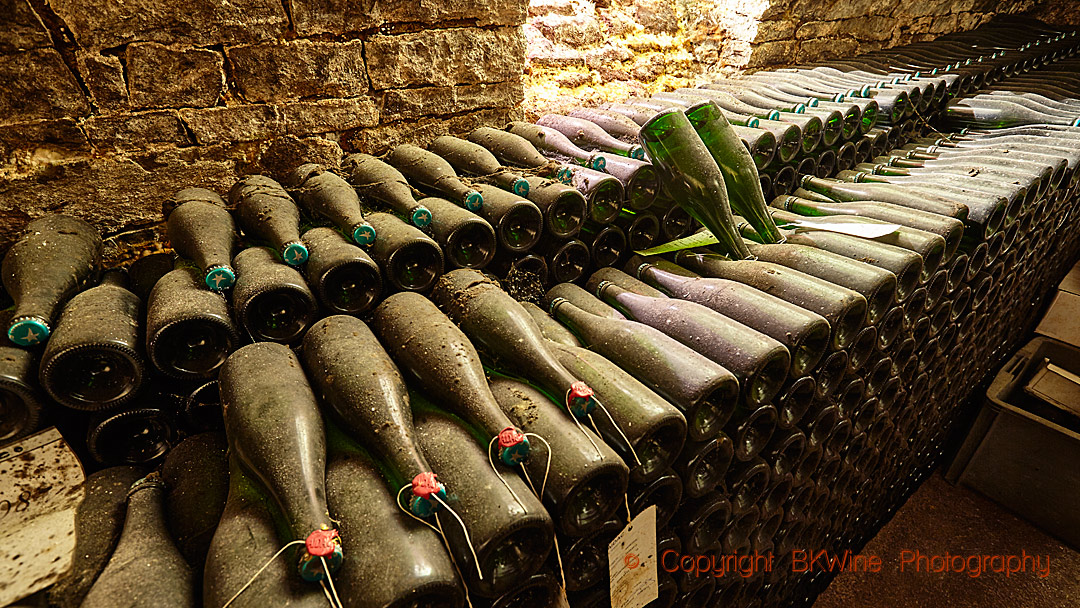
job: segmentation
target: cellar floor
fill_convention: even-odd
[[[864,547],[863,554],[881,557],[881,572],[842,572],[818,599],[814,608],[1074,608],[1080,605],[1080,552],[1074,550],[972,490],[950,484],[938,473],[934,473],[912,496],[889,523]],[[992,571],[996,560],[985,561],[987,567],[975,577],[969,571],[928,573],[926,567],[941,568],[944,560],[920,561],[921,571],[916,572],[911,557],[916,550],[923,556],[1006,556],[1039,555],[1038,566],[1030,557],[1026,562],[1027,571],[1010,574]],[[1041,569],[1045,577],[1031,570]],[[955,566],[961,567],[960,560],[953,560]],[[967,560],[973,565],[981,560]]]

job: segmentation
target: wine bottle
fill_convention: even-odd
[[[494,597],[508,591],[542,566],[551,548],[554,531],[552,520],[540,502],[518,476],[503,475],[506,486],[491,468],[486,451],[466,428],[447,414],[428,409],[414,412],[417,436],[426,456],[448,486],[456,488],[456,499],[451,504],[462,524],[443,518],[442,526],[451,552],[470,591],[484,597]],[[463,530],[467,530],[476,558],[467,543]]]
[[[64,215],[48,215],[28,223],[20,239],[5,254],[0,269],[4,289],[15,302],[15,307],[7,326],[7,337],[15,346],[26,347],[44,343],[48,338],[52,323],[59,313],[64,302],[93,280],[101,261],[102,241],[98,231],[82,220]]]
[[[409,499],[409,507],[417,516],[426,517],[439,507],[439,503],[423,490],[426,481],[437,479],[416,442],[412,421],[409,394],[399,370],[365,323],[351,316],[335,315],[319,320],[304,336],[300,356],[322,399],[331,409],[336,419],[350,435],[359,441],[388,467],[402,484],[409,483],[415,491]],[[440,485],[436,493],[446,499],[445,489]]]
[[[252,247],[238,253],[233,262],[239,275],[232,298],[232,310],[238,323],[254,341],[274,341],[288,343],[299,339],[305,329],[315,320],[318,306],[315,298],[299,271],[278,261],[274,252],[266,247]]]
[[[359,198],[354,188],[338,175],[313,164],[306,164],[296,168],[291,179],[296,185],[297,202],[313,217],[324,218],[359,245],[370,245],[376,238],[375,230],[365,219],[360,207]]]
[[[591,314],[603,317],[622,321],[628,318],[611,305],[598,298],[584,288],[572,283],[563,283],[554,285],[547,293],[544,300],[552,300],[558,298],[564,299],[575,306]]]
[[[570,183],[570,176],[569,169],[560,163],[548,159],[539,153],[529,140],[508,131],[487,127],[479,127],[468,134],[468,140],[486,148],[502,162],[509,165],[530,169],[539,176],[550,177],[566,183]]]
[[[564,241],[541,241],[535,252],[544,256],[540,259],[545,261],[545,271],[546,280],[541,281],[542,285],[575,281],[584,275],[591,263],[591,258],[588,246],[579,239],[571,239]]]
[[[536,176],[526,178],[530,186],[528,197],[542,212],[545,219],[544,228],[552,236],[559,239],[571,238],[577,234],[586,218],[588,203],[584,196],[574,188],[561,182]]]
[[[356,159],[350,182],[361,195],[367,194],[381,201],[392,198],[401,199],[405,204],[405,194],[409,186],[405,182],[406,177],[423,187],[474,212],[480,211],[484,204],[484,195],[463,182],[451,165],[435,153],[409,144],[403,144],[396,147],[387,154],[387,163],[365,154],[352,154],[351,158]],[[414,198],[410,190],[407,198]],[[382,181],[380,185],[376,185],[376,180]]]
[[[226,301],[221,295],[203,289],[199,271],[193,268],[181,267],[166,274],[154,285],[147,302],[146,337],[146,351],[155,368],[168,376],[184,379],[205,378],[214,376],[229,354],[239,344],[239,336],[231,318]]]
[[[670,298],[653,288],[614,268],[605,268],[597,271],[589,279],[587,285],[589,290],[630,318],[659,330],[730,370],[739,381],[743,398],[754,405],[771,401],[786,378],[791,356],[781,343],[714,310],[691,301]]]
[[[636,141],[640,126],[639,124],[624,114],[610,110],[591,108],[578,108],[569,111],[566,115],[586,120],[600,127],[612,136],[632,141]]]
[[[578,538],[569,538],[559,535],[559,546],[561,550],[562,572],[566,578],[566,590],[570,592],[580,591],[600,585],[607,591],[606,585],[601,585],[608,580],[608,562],[607,557],[608,547],[625,525],[625,521],[613,518],[588,535]],[[538,608],[551,604],[537,605]],[[556,560],[554,566],[558,567],[558,560]]]
[[[308,250],[301,240],[299,229],[300,214],[296,204],[281,185],[271,178],[260,175],[248,175],[234,184],[229,193],[229,202],[233,209],[240,227],[246,236],[271,247],[280,254],[283,261],[292,266],[300,266],[308,260]]]
[[[667,197],[661,195],[651,209],[660,218],[661,226],[661,235],[664,240],[675,240],[687,234],[695,224],[695,221],[686,210]]]
[[[682,479],[671,469],[664,471],[654,480],[637,484],[631,483],[629,491],[630,501],[630,512],[634,517],[650,506],[657,506],[656,522],[659,529],[665,528],[676,511],[681,501],[683,484]],[[658,539],[659,545],[664,543]]]
[[[444,268],[444,259],[442,250],[436,242],[421,231],[390,214],[382,213],[373,213],[366,217],[379,235],[370,250],[371,256],[382,270],[385,281],[395,290],[402,290],[423,292],[430,289]]]
[[[495,376],[490,379],[491,392],[506,414],[525,431],[543,437],[550,449],[550,465],[545,458],[531,458],[525,465],[534,488],[543,492],[542,498],[561,532],[569,536],[578,537],[591,534],[600,529],[622,505],[628,482],[629,469],[622,459],[606,443],[587,428],[574,425],[560,408],[537,389],[513,379]]]
[[[0,336],[0,400],[4,405],[4,414],[0,421],[0,445],[14,441],[33,432],[37,428],[42,411],[42,399],[35,376],[38,369],[38,361],[35,353],[15,346],[4,336]],[[8,313],[0,313],[0,322],[6,327],[8,320]]]
[[[172,414],[156,404],[137,404],[127,406],[118,411],[108,410],[94,413],[87,422],[86,444],[91,457],[99,463],[109,466],[126,464],[141,465],[158,464],[175,442],[177,431]]]
[[[616,263],[628,250],[628,241],[626,233],[616,225],[601,225],[586,223],[583,227],[579,237],[589,246],[590,258],[597,267],[609,266]]]
[[[594,153],[586,151],[576,145],[562,133],[554,129],[538,125],[517,121],[509,123],[506,130],[525,139],[538,150],[565,162],[573,162],[598,171],[603,171],[606,165],[605,161]]]
[[[429,149],[440,156],[459,172],[478,178],[488,180],[502,188],[520,196],[528,196],[530,192],[530,183],[522,176],[500,165],[498,159],[488,150],[479,144],[452,136],[441,136],[434,139],[429,145]]]
[[[569,327],[584,343],[634,376],[685,412],[691,434],[696,429],[706,429],[714,436],[729,416],[738,395],[738,381],[731,372],[659,331],[640,323],[597,316],[578,308],[563,298],[546,298],[546,303],[554,316]]]
[[[659,218],[653,213],[649,211],[633,211],[624,207],[615,221],[615,225],[621,229],[626,234],[629,251],[639,251],[649,248],[659,239],[661,228]]]
[[[503,248],[516,252],[523,252],[532,248],[540,238],[544,225],[543,215],[537,205],[524,198],[491,185],[479,184],[477,188],[484,198],[485,202],[478,212],[489,222],[497,234],[499,243]]]
[[[550,571],[542,570],[528,577],[517,586],[489,602],[484,599],[478,599],[475,608],[544,608],[557,604],[563,592],[559,578]]]
[[[585,197],[588,205],[587,218],[601,224],[606,224],[613,221],[626,196],[625,191],[621,182],[609,174],[588,168],[575,166],[570,168],[572,185]]]
[[[703,278],[663,259],[635,256],[627,262],[625,268],[632,275],[673,297],[701,304],[772,337],[786,346],[791,356],[790,373],[796,377],[806,374],[816,366],[828,349],[831,328],[824,317],[782,299],[739,282],[723,279]]]
[[[555,114],[546,114],[536,121],[538,125],[553,129],[561,133],[577,146],[604,151],[617,154],[638,160],[644,160],[644,150],[636,144],[628,143],[615,138],[598,125],[586,119]]]
[[[339,538],[327,509],[325,487],[326,450],[323,423],[314,395],[298,359],[287,347],[274,343],[254,343],[233,352],[222,368],[219,377],[222,404],[231,453],[263,486],[274,499],[287,521],[288,540],[303,540],[305,544],[297,564],[300,576],[307,581],[320,581],[327,577],[325,565],[332,573],[340,566],[343,556]]]
[[[459,269],[446,274],[440,280],[431,297],[455,323],[489,356],[521,375],[537,383],[549,394],[556,396],[567,411],[577,416],[583,416],[591,412],[595,405],[591,389],[562,366],[547,347],[539,329],[528,313],[492,280],[475,270]]]
[[[419,201],[433,211],[433,219],[429,228],[433,236],[443,249],[447,263],[456,268],[483,268],[493,259],[497,248],[497,239],[495,231],[485,219],[444,199],[429,197]]]
[[[239,608],[257,608],[269,605],[278,605],[302,608],[314,608],[325,606],[327,601],[319,587],[305,584],[294,576],[285,560],[272,559],[287,540],[280,532],[284,527],[280,511],[256,480],[247,473],[234,458],[230,458],[228,466],[228,492],[223,511],[215,527],[211,529],[213,535],[207,552],[202,595],[203,606],[228,606]],[[340,586],[344,582],[336,576],[335,584]]]
[[[373,312],[373,327],[392,358],[407,371],[429,395],[437,395],[439,405],[459,416],[485,433],[486,438],[497,444],[497,455],[506,466],[515,466],[528,459],[531,443],[499,406],[488,385],[479,355],[465,334],[427,298],[416,293],[403,292],[386,298]]]
[[[678,265],[706,276],[737,281],[778,297],[798,306],[817,313],[827,320],[832,328],[832,344],[834,348],[844,348],[852,342],[866,319],[867,303],[863,296],[854,291],[773,263],[747,260],[734,261],[715,254],[684,250],[674,254],[674,260]]]
[[[189,436],[169,450],[162,466],[161,475],[167,488],[164,500],[166,526],[180,553],[193,570],[198,588],[202,588],[203,572],[209,548],[225,506],[229,491],[230,477],[226,438],[223,432],[208,432]]]
[[[602,152],[600,156],[605,159],[605,171],[620,181],[623,187],[625,204],[633,209],[640,210],[647,209],[660,193],[660,178],[652,164],[646,161],[629,158]]]
[[[723,432],[707,440],[687,442],[674,465],[674,470],[684,482],[683,494],[684,498],[682,505],[686,503],[686,498],[696,498],[712,493],[723,480],[733,456],[733,443]]]
[[[214,192],[200,188],[188,188],[178,192],[163,204],[163,213],[170,246],[182,257],[192,260],[203,271],[203,281],[210,290],[220,291],[231,287],[237,278],[230,264],[237,244],[236,228],[232,216],[228,213],[224,199]]]
[[[354,606],[373,606],[430,605],[460,608],[465,604],[465,595],[450,557],[441,546],[441,540],[436,532],[402,513],[397,504],[395,494],[386,484],[377,464],[359,448],[337,450],[327,469],[327,495],[330,508],[346,539],[356,539],[356,551],[350,546],[350,557],[334,578],[340,598],[349,598],[343,605]],[[383,547],[385,550],[365,551],[365,547]]]
[[[370,309],[378,299],[383,288],[379,268],[367,253],[351,243],[336,230],[326,227],[309,229],[301,238],[310,254],[304,272],[308,282],[325,308],[336,313],[361,314]]]
[[[42,388],[57,402],[67,407],[83,410],[101,410],[115,407],[131,399],[137,392],[145,377],[145,364],[139,339],[141,304],[137,296],[125,288],[123,273],[113,271],[106,274],[99,285],[75,295],[66,305],[42,355],[39,377]]]
[[[654,165],[660,171],[665,190],[691,215],[700,222],[716,237],[721,248],[737,260],[752,257],[735,230],[723,175],[708,149],[694,130],[685,114],[680,110],[673,108],[659,113],[641,128],[640,138]]]
[[[733,506],[724,495],[717,493],[716,495],[685,500],[677,515],[676,527],[683,542],[683,549],[689,554],[702,554],[718,548],[721,537],[728,525]]]
[[[426,227],[432,220],[431,211],[422,205],[414,198],[412,189],[401,172],[403,169],[392,161],[393,155],[388,158],[389,164],[370,155],[357,153],[350,155],[342,160],[342,168],[348,173],[347,181],[356,191],[361,200],[367,200],[384,205],[404,220],[419,228]],[[439,180],[426,172],[433,170],[438,171],[446,168],[443,160],[436,169],[425,165],[428,153],[414,146],[408,146],[409,151],[414,149],[424,153],[424,159],[409,159],[410,175],[418,184],[430,185],[424,178],[434,181]],[[482,202],[464,195],[459,199],[470,209],[477,209]],[[441,161],[435,154],[429,155]],[[404,150],[401,156],[407,156]]]
[[[164,604],[179,607],[195,607],[197,603],[194,579],[191,569],[177,550],[165,526],[162,504],[165,487],[158,474],[151,475],[134,483],[128,494],[127,514],[119,541],[107,565],[88,593],[82,605],[87,608],[102,608],[120,605],[147,608]]]
[[[728,198],[735,213],[748,219],[766,243],[782,242],[784,238],[767,211],[767,206],[761,191],[758,171],[748,151],[744,148],[725,117],[711,101],[704,101],[687,108],[685,114],[722,172],[728,193]]]
[[[862,295],[867,301],[867,323],[876,325],[896,302],[896,276],[887,270],[823,250],[803,245],[785,243],[766,245],[751,242],[747,244],[751,252],[761,260],[778,264],[853,290]]]
[[[86,476],[85,495],[76,508],[74,522],[75,542],[71,567],[66,574],[44,592],[48,599],[48,605],[60,608],[78,608],[111,557],[124,527],[127,504],[127,493],[133,483],[146,475],[139,467],[120,466],[102,469]]]

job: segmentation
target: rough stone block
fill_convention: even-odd
[[[621,43],[609,41],[604,46],[586,51],[585,56],[586,64],[590,67],[595,67],[604,66],[609,67],[634,58],[634,53]]]
[[[756,42],[766,42],[790,39],[795,37],[796,25],[793,21],[785,20],[758,21],[756,33],[752,39]]]
[[[175,49],[155,43],[133,43],[126,48],[126,64],[131,105],[136,108],[210,107],[216,104],[224,90],[223,57],[219,52],[201,49]]]
[[[284,134],[285,126],[279,111],[275,106],[260,104],[212,108],[180,110],[181,118],[193,134],[198,144],[207,145],[229,142],[255,141]]]
[[[116,47],[129,42],[142,41],[199,46],[205,46],[222,43],[245,44],[275,39],[284,33],[288,27],[288,19],[280,0],[234,0],[227,2],[216,0],[191,0],[180,2],[165,0],[51,0],[50,5],[71,30],[78,44],[84,48],[94,50]]]
[[[295,135],[305,135],[336,132],[377,125],[379,121],[379,111],[374,100],[368,96],[367,97],[295,102],[283,105],[280,109],[284,122],[286,132]]]
[[[451,87],[427,87],[415,89],[389,90],[384,95],[382,120],[387,121],[452,114],[483,108],[501,107],[505,108],[515,106],[521,102],[523,97],[521,81],[508,81],[503,83],[466,85]]]
[[[794,55],[799,44],[796,41],[788,40],[763,43],[753,48],[750,56],[746,63],[746,67],[758,67],[784,65],[794,63]]]
[[[496,126],[500,127],[513,120],[520,120],[522,116],[521,110],[497,108],[481,110],[447,119],[429,118],[412,121],[395,122],[368,129],[361,129],[342,137],[342,147],[347,151],[357,150],[373,154],[381,154],[401,143],[411,143],[424,147],[437,136],[449,134],[462,135],[480,126]]]
[[[175,111],[152,111],[142,113],[99,116],[91,116],[84,124],[88,137],[98,149],[111,149],[115,151],[150,148],[165,145],[189,145],[193,143]]]
[[[119,57],[91,52],[77,51],[75,56],[77,68],[90,93],[93,102],[99,110],[116,110],[128,107],[129,103],[129,96],[123,68]]]
[[[248,102],[264,102],[313,97],[354,97],[366,92],[368,88],[361,40],[341,43],[297,40],[281,44],[269,44],[228,48],[226,52],[230,63],[231,73],[241,94]]]
[[[569,16],[554,14],[537,17],[531,20],[532,26],[540,30],[544,36],[557,44],[562,44],[574,48],[580,48],[600,44],[603,40],[603,26],[595,14],[583,13]]]
[[[854,54],[858,48],[858,41],[853,38],[829,39],[820,38],[802,41],[795,59],[799,63],[839,57],[846,57]]]
[[[52,158],[88,153],[90,149],[86,135],[73,119],[64,119],[22,123],[0,127],[0,165],[11,167],[23,167],[33,163],[35,159],[45,162]]]
[[[51,37],[38,16],[30,6],[27,0],[0,0],[0,52],[7,53],[49,46],[51,45]]]
[[[528,15],[534,17],[551,14],[564,15],[572,15],[579,11],[579,4],[577,0],[530,0],[528,3]]]
[[[254,166],[244,168],[244,173],[259,173],[267,175],[284,183],[295,168],[302,164],[313,163],[328,167],[338,167],[344,153],[336,141],[315,137],[301,138],[291,135],[286,135],[266,142],[260,149]]]
[[[835,36],[838,32],[850,25],[847,21],[809,21],[799,26],[795,35],[795,39],[802,40]]]
[[[77,81],[55,49],[37,49],[28,51],[0,56],[0,92],[0,125],[33,120],[83,116],[89,113],[90,106]]]
[[[299,36],[309,36],[326,33],[339,34],[364,31],[388,24],[401,23],[423,23],[430,24],[467,19],[480,26],[501,25],[519,25],[524,23],[528,2],[524,0],[465,0],[454,2],[446,2],[442,0],[420,0],[385,2],[373,0],[292,0],[290,4],[294,28]]]
[[[948,14],[937,18],[932,21],[928,29],[929,33],[941,34],[955,32],[957,29],[958,18],[956,14]]]
[[[850,36],[860,40],[871,41],[882,41],[890,39],[898,29],[900,23],[896,18],[880,16],[870,16],[866,17],[849,19],[840,22],[839,33]],[[819,36],[808,36],[810,38]]]
[[[646,31],[661,33],[676,33],[679,28],[679,19],[675,2],[671,0],[636,0],[634,4],[634,13],[636,21],[644,27]]]
[[[373,36],[366,44],[367,67],[373,87],[379,90],[412,86],[438,86],[505,81],[520,76],[525,52],[525,43],[521,28],[503,27],[489,30],[473,28],[435,30],[391,36]]]

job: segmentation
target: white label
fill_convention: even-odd
[[[652,505],[642,512],[610,543],[608,552],[610,579],[611,608],[642,608],[659,597],[656,548],[656,506]]]
[[[794,221],[786,221],[778,225],[783,228],[796,228],[800,230],[815,230],[826,231],[869,239],[878,238],[894,233],[901,227],[897,224],[859,223],[848,223],[808,220],[798,220]]]
[[[48,586],[57,580],[70,568],[75,546],[75,512],[84,495],[85,474],[79,461],[58,431],[52,426],[15,443],[0,447],[0,606],[6,605]]]

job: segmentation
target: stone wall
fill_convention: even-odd
[[[264,172],[277,177],[305,159],[334,163],[351,150],[379,153],[400,141],[424,142],[437,134],[466,131],[477,125],[502,123],[520,114],[525,43],[521,27],[526,15],[526,0],[391,0],[124,0],[0,0],[0,153],[0,252],[28,219],[58,210],[89,219],[108,235],[159,223],[161,201],[179,188],[197,185],[224,191],[239,173]]]
[[[944,33],[972,29],[997,15],[1027,12],[1055,23],[1076,24],[1080,21],[1080,0],[920,0],[901,2],[894,0],[531,0],[526,30],[528,66],[524,113],[531,118],[584,104],[612,101],[688,85],[711,75],[727,75],[747,70],[781,66],[845,56],[934,38]]]

